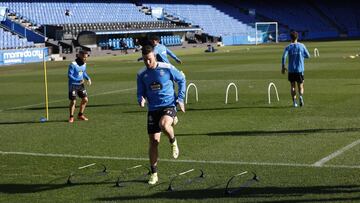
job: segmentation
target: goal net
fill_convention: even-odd
[[[278,43],[278,23],[276,22],[256,22],[255,25],[255,35],[256,41],[255,39],[256,44],[269,43]]]

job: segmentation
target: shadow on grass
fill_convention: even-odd
[[[299,135],[303,135],[319,133],[335,133],[356,132],[360,132],[360,128],[343,128],[341,129],[311,129],[293,130],[289,130],[269,131],[256,131],[258,130],[250,131],[235,131],[215,132],[204,133],[192,134],[183,134],[179,133],[175,135],[177,136],[194,136],[198,135],[219,136],[276,136]]]
[[[289,105],[287,106],[274,106],[268,105],[270,106],[251,106],[233,107],[227,107],[219,108],[221,107],[215,108],[188,108],[185,110],[190,111],[214,111],[229,110],[246,109],[286,109],[293,108],[293,107]]]
[[[132,105],[130,104],[125,104],[121,103],[123,104],[117,103],[119,104],[90,104],[85,107],[88,108],[94,108],[109,107],[125,105]],[[28,107],[30,108],[18,109],[12,109],[15,110],[43,110],[46,108],[44,107]],[[67,109],[70,107],[67,105],[63,106],[50,106],[49,109]]]
[[[245,188],[233,195],[225,195],[224,189],[220,188],[207,190],[187,190],[168,192],[167,191],[159,192],[146,196],[120,196],[100,198],[94,199],[98,201],[115,201],[138,200],[170,199],[179,199],[183,200],[187,199],[194,200],[203,200],[217,198],[237,198],[245,202],[248,198],[254,201],[254,198],[261,198],[258,202],[330,202],[339,202],[360,200],[360,185],[340,185],[338,186],[321,186],[299,187],[263,187]],[[312,198],[302,197],[305,195],[315,195],[319,198]],[[356,197],[343,197],[347,194]],[[331,197],[331,196],[339,195],[336,197]],[[262,200],[267,199],[269,200]]]
[[[50,120],[45,122],[35,121],[12,121],[0,122],[0,125],[13,125],[28,124],[37,124],[52,123],[56,123],[67,122],[69,121],[64,119],[62,120]]]
[[[87,185],[105,185],[116,184],[113,182],[93,182],[89,183],[85,183],[61,184],[20,184],[22,183],[16,184],[0,184],[0,193],[11,194],[32,193],[47,191],[56,190],[64,188],[75,187]]]
[[[186,111],[223,111],[230,110],[247,109],[283,109],[294,108],[291,106],[246,106],[244,107],[227,107],[209,108],[186,108]],[[130,113],[128,114],[135,113],[144,113],[145,111],[141,109],[137,110],[131,111],[125,111],[122,113]]]
[[[106,185],[110,187],[119,188],[124,187],[135,184],[141,184],[148,185],[146,180],[135,179],[131,180],[127,180],[121,181],[121,185],[120,187],[116,186],[116,181],[109,179],[109,178],[105,180],[101,181],[97,181],[89,182],[83,181],[75,183],[68,184],[66,183],[67,177],[68,176],[65,177],[57,178],[47,183],[43,184],[24,184],[20,183],[16,184],[0,184],[0,193],[12,194],[31,193],[35,193],[39,192],[55,190],[72,187],[76,187],[92,185],[92,186],[97,185]],[[59,182],[63,182],[64,183],[59,183]]]
[[[356,83],[348,83],[350,84],[345,84],[345,86],[360,86],[360,83],[354,84]]]

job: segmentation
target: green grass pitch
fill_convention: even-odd
[[[50,121],[43,123],[38,122],[44,115],[44,89],[42,64],[34,64],[0,67],[0,202],[89,202],[114,201],[171,202],[184,200],[214,202],[224,201],[245,202],[360,202],[360,104],[360,58],[343,58],[359,53],[359,41],[343,41],[338,42],[311,42],[305,43],[311,54],[316,47],[320,52],[320,57],[306,60],[305,69],[305,106],[301,108],[291,108],[290,90],[287,76],[280,73],[281,54],[286,44],[253,46],[221,47],[217,53],[205,53],[199,48],[176,50],[175,53],[184,61],[183,65],[177,65],[186,75],[188,83],[195,83],[199,91],[199,101],[195,102],[195,92],[190,90],[186,113],[178,113],[180,122],[175,128],[180,150],[179,160],[172,160],[168,140],[163,136],[160,145],[159,184],[153,187],[146,184],[143,178],[137,179],[145,170],[131,170],[125,173],[125,169],[137,165],[148,166],[148,140],[146,132],[146,109],[141,109],[136,102],[136,73],[144,64],[136,61],[138,54],[123,56],[110,56],[88,59],[88,72],[94,84],[88,88],[90,102],[85,112],[90,121],[68,124],[67,69],[69,61],[48,63],[48,72],[50,111]],[[223,195],[226,182],[230,177],[244,171],[255,172],[259,177],[260,181],[230,196]],[[176,192],[166,192],[171,176],[190,169],[197,169],[175,181]],[[233,81],[239,89],[239,102],[235,102],[235,93],[231,88],[228,105],[224,104],[226,86]],[[276,101],[275,94],[271,95],[272,103],[268,104],[267,88],[270,82],[274,82],[279,92],[280,102]],[[199,174],[200,168],[206,173],[203,181],[186,184]],[[108,176],[93,176],[95,172],[101,169],[101,163],[107,167]],[[75,171],[74,184],[66,185],[67,176]],[[125,187],[114,187],[117,177],[125,181]],[[235,180],[233,187],[239,186],[251,175]],[[76,168],[93,163],[98,165],[80,170]],[[325,157],[330,158],[319,163]]]

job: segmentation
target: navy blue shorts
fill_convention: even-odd
[[[69,90],[69,100],[76,100],[76,98],[77,96],[81,98],[87,97],[87,92],[85,88],[84,84],[80,85],[70,85]]]
[[[303,72],[295,73],[290,73],[289,71],[288,76],[288,80],[291,82],[296,82],[300,84],[303,83],[304,79],[304,74]]]
[[[161,132],[161,129],[159,123],[161,118],[165,115],[169,116],[173,118],[176,116],[176,111],[175,107],[167,107],[157,110],[148,112],[148,117],[147,126],[148,134],[153,134]]]

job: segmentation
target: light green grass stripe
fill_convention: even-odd
[[[323,166],[325,163],[333,159],[342,154],[346,151],[350,149],[359,144],[360,144],[360,139],[357,140],[346,146],[336,151],[328,156],[325,157],[314,163],[313,165],[319,167]]]
[[[89,95],[90,97],[97,96],[112,94],[114,94],[127,91],[134,90],[137,88],[128,88],[126,89],[114,90],[112,91],[104,92],[96,94]],[[21,106],[9,108],[7,109],[0,109],[0,113],[1,112],[9,110],[15,110],[20,109],[27,108],[40,105],[44,105],[45,103],[43,102],[41,103],[33,104]],[[48,102],[49,104],[52,103],[56,103],[66,101],[69,99],[60,99],[58,100],[54,100],[50,102]]]
[[[165,162],[188,163],[192,163],[215,164],[221,164],[244,165],[251,165],[274,166],[280,166],[299,167],[322,168],[337,168],[356,169],[360,169],[360,166],[340,165],[328,165],[316,166],[313,164],[309,164],[287,163],[283,163],[261,162],[251,162],[235,161],[213,160],[185,160],[163,159],[159,160]],[[148,161],[148,158],[134,157],[119,157],[103,156],[81,155],[63,154],[45,153],[23,152],[10,152],[0,151],[0,155],[19,155],[26,156],[49,157],[70,158],[89,159],[93,159],[116,160],[121,160],[142,161]]]

